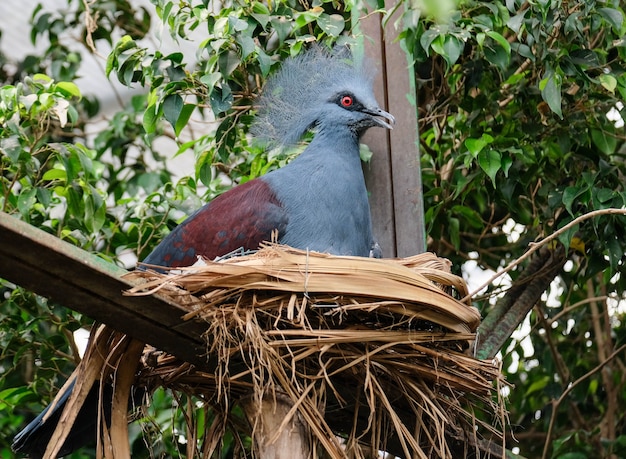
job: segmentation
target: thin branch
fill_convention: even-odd
[[[84,22],[86,34],[85,41],[86,45],[92,53],[96,54],[97,50],[95,46],[93,38],[93,34],[97,29],[98,13],[96,12],[95,16],[92,16],[90,7],[94,2],[93,0],[91,1],[83,0],[83,5],[85,9],[85,13]]]
[[[610,296],[600,296],[588,298],[582,300],[570,306],[566,307],[558,313],[551,318],[547,319],[548,326],[550,326],[562,317],[570,313],[575,309],[581,306],[583,306],[592,302],[600,301],[604,301],[609,300]]]
[[[538,242],[533,242],[529,243],[529,249],[520,257],[492,276],[485,282],[461,300],[464,302],[471,298],[483,289],[491,284],[496,279],[509,272],[528,258],[543,246],[546,245],[581,222],[588,219],[603,215],[626,215],[626,209],[609,208],[592,211],[578,217],[542,240]]]

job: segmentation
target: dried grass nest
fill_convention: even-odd
[[[464,280],[450,273],[450,262],[430,253],[399,259],[376,259],[330,256],[269,243],[253,254],[213,261],[163,274],[150,270],[131,273],[138,285],[126,293],[132,295],[163,294],[188,311],[184,319],[206,321],[206,350],[218,363],[213,374],[191,371],[189,365],[164,354],[141,370],[140,376],[147,386],[161,385],[200,396],[226,414],[240,397],[265,397],[280,394],[296,408],[292,411],[309,429],[317,452],[332,457],[375,457],[380,449],[405,457],[486,457],[500,444],[505,412],[497,398],[501,371],[494,362],[477,360],[470,352],[481,317],[471,303],[458,300],[468,295]]]

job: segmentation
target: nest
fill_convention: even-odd
[[[126,293],[130,295],[162,294],[189,311],[183,319],[206,322],[206,359],[215,362],[213,372],[201,370],[153,348],[144,348],[118,332],[98,330],[92,334],[91,355],[98,355],[101,381],[112,380],[116,371],[126,376],[114,385],[128,397],[130,386],[148,388],[148,392],[159,386],[169,388],[179,400],[181,394],[198,396],[211,411],[212,422],[204,424],[204,434],[197,434],[194,405],[185,410],[189,436],[187,457],[211,458],[228,427],[241,432],[242,424],[232,428],[235,419],[233,407],[241,404],[251,420],[247,406],[261,407],[264,400],[282,400],[288,407],[282,427],[291,421],[303,425],[311,448],[308,457],[357,458],[378,457],[382,450],[404,457],[439,458],[501,455],[502,430],[505,419],[503,407],[497,401],[501,380],[499,368],[493,362],[477,360],[470,354],[481,315],[470,303],[458,300],[467,296],[465,281],[450,273],[450,262],[428,253],[402,259],[375,259],[333,256],[305,251],[269,244],[254,254],[213,261],[163,274],[149,270],[129,274],[138,285]],[[99,441],[105,451],[123,443],[125,424],[114,417],[111,427]],[[130,368],[129,361],[140,362],[134,371],[119,372],[120,367]],[[241,440],[240,457],[246,454]],[[83,368],[93,367],[83,360]]]

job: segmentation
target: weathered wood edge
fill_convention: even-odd
[[[0,212],[0,277],[72,309],[189,362],[207,369],[212,366],[204,356],[206,344],[201,338],[207,324],[182,320],[182,316],[186,311],[160,295],[140,296],[127,296],[122,293],[135,284],[121,277],[128,271],[15,218],[8,214]]]

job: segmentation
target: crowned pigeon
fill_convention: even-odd
[[[279,72],[270,79],[264,89],[258,114],[252,130],[254,135],[271,147],[282,148],[298,143],[308,131],[313,132],[313,139],[300,155],[284,167],[235,187],[217,197],[193,214],[171,232],[143,262],[150,265],[176,267],[192,265],[201,256],[211,259],[241,248],[251,251],[277,234],[277,241],[293,247],[339,255],[367,256],[381,252],[373,237],[368,198],[361,166],[359,140],[368,128],[378,126],[391,129],[394,122],[393,116],[379,108],[372,91],[371,79],[361,66],[355,64],[348,51],[326,51],[319,47],[314,48],[286,61]],[[72,388],[72,383],[67,391],[57,395],[52,414],[47,409],[14,438],[13,449],[34,458],[42,457]],[[65,455],[95,439],[98,392],[94,387],[81,412],[59,455]]]

